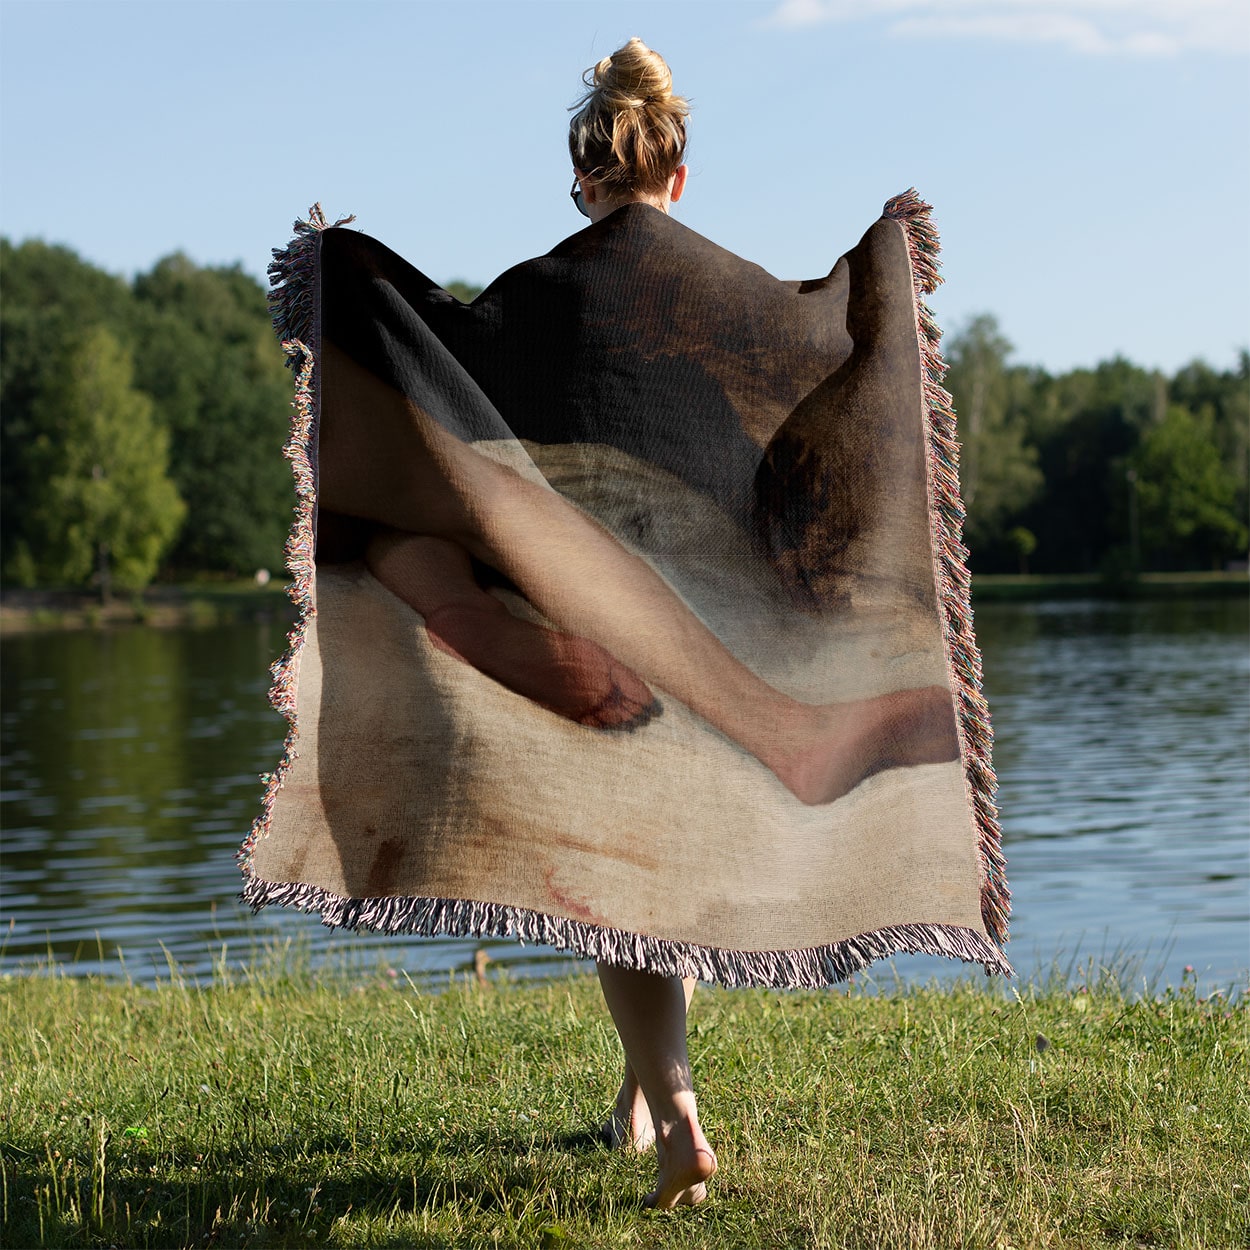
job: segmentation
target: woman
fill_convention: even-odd
[[[313,509],[316,505],[316,646],[301,658],[302,633],[275,675],[275,701],[292,719],[291,753],[271,779],[265,809],[244,849],[245,899],[319,909],[326,923],[401,932],[521,935],[593,957],[625,1054],[625,1076],[604,1133],[614,1146],[657,1150],[659,1176],[647,1202],[663,1208],[702,1202],[717,1159],[700,1126],[686,1046],[686,1014],[697,975],[729,984],[825,985],[894,950],[923,951],[1009,968],[993,944],[1005,918],[988,759],[965,596],[935,578],[935,547],[949,536],[926,502],[947,497],[925,466],[931,454],[910,256],[925,206],[906,195],[823,280],[786,285],[666,218],[685,186],[685,106],[662,59],[635,39],[594,67],[569,132],[576,202],[593,224],[549,253],[510,270],[468,307],[366,235],[311,224],[275,265],[280,328],[316,363],[317,393],[306,387],[292,455],[306,488],[291,550],[311,629]],[[961,690],[981,772],[964,776],[951,689]]]
[[[624,969],[600,961],[597,966],[602,989],[625,1051],[625,1075],[604,1134],[611,1143],[643,1151],[654,1141],[660,1174],[647,1203],[662,1208],[697,1204],[706,1198],[706,1183],[717,1169],[717,1160],[700,1126],[687,1050],[686,1017],[696,981]],[[687,101],[672,94],[672,77],[663,58],[635,38],[593,68],[589,90],[571,124],[569,142],[577,188],[574,193],[579,209],[596,223],[626,203],[640,201],[667,213],[684,192],[688,169],[685,163]]]

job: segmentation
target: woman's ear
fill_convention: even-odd
[[[684,191],[688,172],[688,165],[682,164],[676,170],[671,178],[669,197],[672,202],[679,201]]]
[[[596,184],[594,179],[589,177],[575,166],[574,173],[581,185],[583,202],[587,205],[595,204],[596,200]]]

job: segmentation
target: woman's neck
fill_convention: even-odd
[[[598,222],[618,209],[632,203],[642,203],[647,204],[667,214],[671,203],[670,197],[664,193],[651,196],[635,195],[606,198],[597,197],[595,202],[587,205],[589,217],[592,223]]]

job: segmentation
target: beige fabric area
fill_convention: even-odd
[[[589,730],[539,708],[431,644],[419,616],[377,582],[360,563],[318,569],[317,612],[300,658],[297,754],[273,813],[270,831],[254,848],[253,871],[267,881],[309,883],[341,897],[418,896],[499,902],[573,920],[734,950],[770,950],[833,943],[889,925],[922,922],[980,929],[979,876],[960,762],[890,769],[871,777],[835,803],[803,805],[769,771],[660,689],[664,715],[629,734]],[[933,607],[876,587],[855,588],[833,644],[827,622],[790,613],[790,635],[780,647],[768,570],[719,561],[662,571],[726,645],[774,687],[810,702],[853,699],[948,681]],[[720,549],[715,511],[674,480],[612,448],[599,448],[595,470],[587,473],[587,448],[523,448],[514,442],[481,449],[522,470],[532,452],[548,481],[573,501],[612,500],[604,484],[648,474],[658,530],[675,535],[674,550]],[[516,614],[537,618],[519,597],[498,592]],[[797,663],[802,691],[786,668]]]

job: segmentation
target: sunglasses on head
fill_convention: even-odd
[[[589,217],[589,213],[585,205],[580,183],[579,179],[575,177],[570,194],[570,196],[578,211],[585,217]]]

